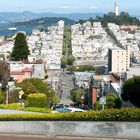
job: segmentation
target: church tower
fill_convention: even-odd
[[[114,8],[114,10],[115,16],[119,16],[119,9],[117,1],[115,1]]]

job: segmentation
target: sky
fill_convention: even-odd
[[[17,12],[30,11],[39,13],[40,12],[45,12],[62,13],[91,13],[106,13],[114,10],[114,1],[116,0],[0,0],[0,12]],[[140,3],[139,5],[140,0],[118,0],[119,7],[119,11],[125,11],[130,13],[131,14],[139,14],[140,12]]]

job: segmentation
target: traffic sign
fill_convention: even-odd
[[[104,96],[100,98],[100,103],[101,105],[105,105],[106,103],[106,96],[105,98]]]
[[[24,91],[21,90],[19,93],[21,96],[24,94]]]

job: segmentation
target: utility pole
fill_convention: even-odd
[[[104,95],[104,81],[102,79],[101,86],[101,94],[100,103],[102,106],[102,110],[104,110],[106,102],[106,97]]]
[[[10,103],[9,102],[9,85],[7,85],[6,88],[6,104]]]

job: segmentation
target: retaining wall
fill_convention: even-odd
[[[16,121],[10,122],[12,121],[9,121],[5,122],[0,122],[0,133],[3,134],[30,134],[41,135],[39,134],[45,135],[49,137],[54,137],[61,136],[68,137],[66,136],[75,137],[94,137],[99,138],[97,137],[104,138],[116,138],[135,139],[140,139],[140,122],[75,122],[67,121],[69,122],[63,121],[56,121],[58,122],[50,121]]]

